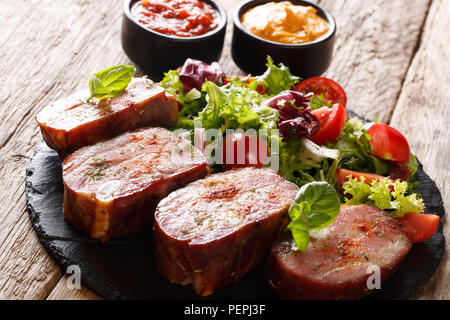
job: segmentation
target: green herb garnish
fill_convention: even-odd
[[[340,211],[340,201],[339,196],[333,186],[326,182],[311,182],[303,186],[299,191],[294,201],[289,210],[289,215],[292,221],[287,227],[291,232],[297,249],[305,251],[309,242],[309,230],[316,230],[325,228],[335,220]]]
[[[107,159],[102,159],[95,157],[93,157],[91,166],[92,166],[91,170],[86,171],[85,174],[87,175],[93,180],[97,181],[101,179],[104,175],[104,171],[110,167],[110,164],[105,160]]]
[[[325,106],[332,108],[332,102],[330,99],[326,104],[324,100],[324,95],[321,93],[320,95],[316,95],[312,96],[309,103],[311,108],[311,110],[315,110]]]
[[[113,98],[121,94],[127,87],[135,73],[135,67],[128,65],[120,65],[108,68],[97,73],[92,76],[89,83],[90,96],[87,101],[89,102],[92,98],[96,98],[100,100],[106,99]]]

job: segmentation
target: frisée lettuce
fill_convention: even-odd
[[[424,209],[424,205],[423,200],[417,195],[419,194],[409,192],[408,182],[399,180],[393,181],[388,178],[378,180],[374,180],[369,184],[365,183],[365,178],[361,177],[359,180],[356,178],[351,178],[343,184],[343,188],[344,194],[352,196],[344,201],[348,204],[367,204],[372,205],[380,209],[388,211],[393,217],[401,217],[409,212],[423,213]]]

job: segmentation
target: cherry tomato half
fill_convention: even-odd
[[[323,93],[324,101],[327,104],[329,100],[333,103],[337,103],[341,104],[344,108],[346,107],[347,97],[345,92],[343,88],[336,82],[328,78],[322,77],[314,77],[303,80],[295,86],[293,90],[306,94],[311,92],[315,95],[318,96]]]
[[[323,107],[312,111],[311,113],[319,120],[319,131],[309,139],[319,145],[323,145],[327,142],[333,142],[338,138],[342,131],[345,125],[346,117],[346,109],[340,104],[334,104],[332,108],[327,107]]]
[[[368,184],[369,184],[374,180],[380,180],[384,178],[384,177],[379,175],[370,173],[354,171],[340,168],[338,168],[337,171],[337,181],[338,185],[342,188],[343,184],[350,179],[350,175],[354,180],[355,178],[359,181],[361,181],[361,177],[365,177],[364,182]]]
[[[406,213],[404,216],[398,219],[400,222],[404,231],[405,231],[407,236],[411,241],[412,243],[416,243],[424,241],[431,237],[436,231],[438,226],[439,220],[439,216],[432,214]]]
[[[370,127],[370,128],[367,132],[371,137],[370,142],[371,148],[374,155],[386,160],[396,161],[401,162],[408,162],[410,158],[410,148],[408,143],[405,137],[397,130],[385,124],[376,123]]]
[[[268,155],[268,147],[266,141],[256,135],[239,133],[233,133],[225,136],[223,143],[222,154],[222,162],[223,160],[222,168],[225,170],[229,170],[233,168],[254,167],[261,167],[267,161]]]

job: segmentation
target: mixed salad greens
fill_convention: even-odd
[[[415,180],[418,164],[415,157],[410,153],[407,141],[398,131],[387,125],[363,121],[355,117],[347,117],[345,91],[334,81],[321,77],[312,78],[301,81],[299,77],[292,75],[288,68],[282,64],[277,65],[268,56],[266,72],[259,76],[227,77],[217,63],[208,64],[189,58],[181,68],[167,72],[159,84],[175,97],[179,105],[179,117],[174,129],[181,129],[196,140],[196,127],[200,126],[205,129],[217,128],[225,140],[231,137],[227,129],[244,130],[254,129],[253,133],[265,141],[261,143],[269,154],[278,156],[278,173],[301,188],[289,211],[292,222],[288,226],[298,249],[306,250],[309,240],[309,230],[325,228],[334,221],[339,212],[341,203],[354,204],[370,204],[388,212],[395,217],[402,217],[407,213],[423,214],[424,204],[419,194],[414,192]],[[213,171],[243,166],[268,166],[262,162],[221,166],[216,163],[217,157],[210,157]],[[218,144],[218,141],[208,141],[207,144]],[[233,141],[240,138],[234,136]]]
[[[258,76],[245,76],[227,77],[217,62],[210,64],[189,58],[180,69],[168,71],[159,85],[175,97],[179,106],[178,119],[172,130],[190,139],[209,159],[213,171],[224,170],[249,166],[261,167],[268,166],[278,171],[282,176],[300,187],[298,194],[288,211],[292,222],[287,226],[294,240],[293,249],[306,250],[312,232],[326,227],[334,221],[339,213],[341,204],[368,204],[383,210],[399,220],[411,242],[421,242],[432,236],[437,229],[439,217],[432,214],[424,214],[424,202],[414,188],[418,183],[415,178],[419,166],[415,156],[411,154],[408,142],[400,132],[386,124],[366,122],[356,117],[349,117],[346,108],[347,99],[344,89],[333,80],[321,76],[303,80],[291,74],[288,68],[281,63],[277,65],[268,56],[266,73]],[[118,65],[101,71],[93,75],[89,82],[90,96],[86,101],[108,99],[119,95],[126,89],[136,71],[133,66]],[[205,132],[208,128],[216,133],[205,139]]]

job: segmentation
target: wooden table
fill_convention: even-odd
[[[25,170],[35,147],[42,139],[34,117],[45,105],[78,89],[85,88],[92,73],[108,66],[130,62],[121,49],[120,32],[123,0],[47,0],[0,1],[0,21],[4,22],[0,35],[0,73],[2,78],[0,90],[0,184],[3,189],[0,196],[0,299],[99,299],[90,289],[67,290],[65,271],[60,269],[41,246],[31,226],[26,208],[24,189]],[[413,151],[423,163],[426,171],[437,183],[442,193],[447,213],[450,214],[450,135],[449,131],[450,89],[450,0],[380,0],[372,1],[350,0],[319,0],[320,4],[330,10],[337,20],[338,32],[333,61],[326,75],[338,81],[346,90],[349,99],[348,104],[351,109],[371,119],[389,123],[405,134]],[[416,299],[450,299],[450,264],[447,250],[439,269],[428,283],[417,290]],[[227,8],[230,22],[221,64],[228,74],[241,73],[230,58],[230,47],[233,10],[239,0],[220,0]],[[445,236],[450,240],[450,224],[445,225]]]

